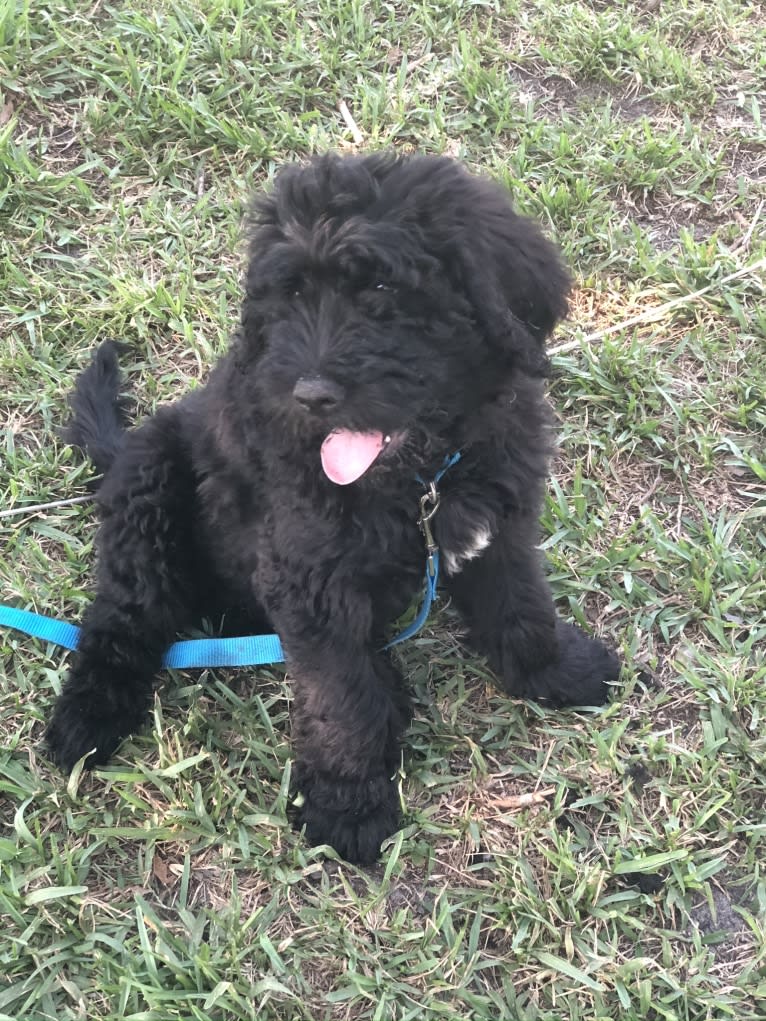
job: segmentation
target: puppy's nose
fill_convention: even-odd
[[[333,410],[341,401],[345,395],[343,388],[333,381],[321,376],[314,377],[301,377],[294,386],[293,396],[298,403],[305,409],[312,412],[325,412]]]

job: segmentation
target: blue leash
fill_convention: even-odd
[[[419,474],[415,477],[426,489],[426,493],[421,500],[421,516],[419,523],[425,539],[427,556],[424,598],[419,612],[415,619],[398,635],[384,646],[384,651],[410,638],[420,630],[428,617],[433,602],[437,594],[439,567],[439,551],[432,536],[429,522],[436,512],[439,504],[439,496],[436,485],[448,469],[460,460],[461,452],[457,452],[450,457],[446,458],[443,466],[435,475],[432,483],[426,483]]]
[[[174,669],[253,666],[283,662],[285,658],[279,637],[275,634],[241,637],[186,640],[172,644],[163,657],[162,666]],[[421,518],[419,523],[426,539],[427,561],[424,599],[417,617],[398,635],[382,648],[388,649],[410,638],[420,630],[427,618],[436,595],[439,569],[439,553],[431,535],[429,522],[438,507],[438,495],[436,485],[447,470],[461,458],[459,452],[448,459],[429,485],[416,475],[416,479],[428,489],[421,501]],[[81,631],[79,627],[57,619],[0,604],[0,626],[5,626],[56,645],[72,650],[77,649]]]
[[[243,637],[188,640],[174,643],[166,652],[161,663],[165,667],[183,669],[193,667],[234,667],[266,664],[285,661],[278,635],[261,635]],[[0,624],[56,645],[72,650],[77,649],[81,631],[79,627],[57,619],[0,604]]]

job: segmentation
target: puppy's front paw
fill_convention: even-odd
[[[608,701],[611,684],[617,681],[620,671],[620,662],[616,654],[596,639],[590,637],[577,627],[557,620],[557,636],[559,647],[559,661],[540,676],[539,691],[531,695],[559,706],[600,705]]]
[[[45,735],[45,743],[51,758],[64,772],[68,773],[79,759],[88,754],[85,767],[89,768],[106,763],[124,738],[138,728],[143,714],[137,712],[135,707],[129,709],[102,694],[89,690],[74,692],[65,690],[56,705]]]
[[[296,826],[305,828],[306,841],[311,845],[329,844],[347,861],[360,864],[371,864],[379,857],[381,842],[400,827],[401,819],[395,786],[386,776],[380,776],[359,782],[309,774],[302,777],[301,788],[304,800],[296,818]]]

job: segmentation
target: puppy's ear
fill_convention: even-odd
[[[543,345],[556,323],[567,314],[571,280],[554,245],[546,239],[535,222],[515,213],[506,189],[491,181],[471,175],[453,160],[423,157],[422,164],[430,164],[428,184],[432,221],[425,233],[438,237],[442,260],[456,287],[460,288],[469,301],[489,343],[511,357],[519,367],[533,375],[545,375],[548,365]]]
[[[255,196],[249,209],[246,224],[248,238],[247,261],[244,277],[244,294],[237,340],[237,360],[243,369],[250,363],[258,360],[264,349],[264,334],[270,301],[280,280],[288,278],[289,270],[285,267],[287,247],[281,224],[276,187]],[[294,174],[299,169],[290,167],[278,173],[277,182],[290,171]]]
[[[240,372],[247,372],[261,357],[265,349],[265,322],[261,300],[246,292],[241,306],[239,326],[233,338],[231,348],[235,364]]]

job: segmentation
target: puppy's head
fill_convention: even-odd
[[[274,190],[255,205],[240,354],[258,406],[338,485],[381,477],[385,468],[416,470],[460,445],[462,432],[478,407],[508,390],[517,374],[542,375],[547,365],[542,344],[558,318],[565,314],[569,282],[556,253],[533,223],[514,214],[506,192],[488,181],[473,177],[448,158],[418,156],[401,158],[380,154],[363,157],[323,156],[307,166],[289,166],[278,175]]]

